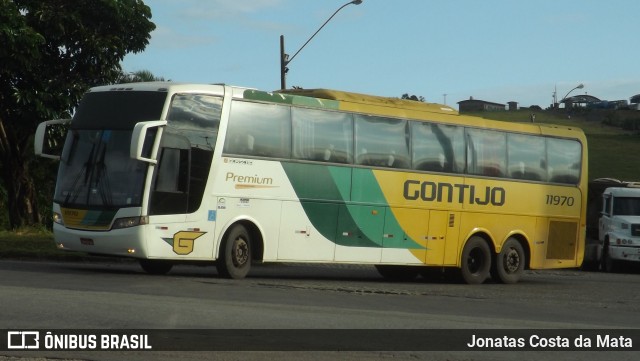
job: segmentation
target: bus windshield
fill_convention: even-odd
[[[71,206],[81,208],[97,207],[102,208],[134,207],[141,205],[145,175],[148,164],[129,158],[129,150],[132,131],[137,122],[160,119],[164,103],[167,96],[166,92],[110,92],[87,93],[81,102],[68,131],[57,179],[57,185],[54,197],[54,201],[66,207]]]
[[[142,194],[144,177],[146,173],[147,164],[130,158],[128,153],[131,135],[131,131],[93,130],[72,130],[68,132],[65,148],[59,170],[54,201],[64,206],[87,207],[95,206],[106,207],[125,207],[140,206]]]

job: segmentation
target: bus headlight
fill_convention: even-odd
[[[112,229],[117,229],[128,228],[146,224],[148,224],[148,217],[146,216],[139,216],[135,217],[131,217],[119,218],[115,220],[113,224]]]
[[[65,225],[64,224],[61,213],[53,212],[52,218],[53,222],[61,225]]]

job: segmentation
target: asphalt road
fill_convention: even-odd
[[[437,279],[398,283],[383,280],[372,267],[358,266],[296,265],[255,266],[249,278],[242,280],[220,279],[212,267],[177,266],[166,276],[152,276],[143,273],[137,264],[128,262],[100,263],[64,263],[0,260],[0,329],[316,329],[597,329],[637,329],[640,321],[640,272],[633,269],[626,273],[610,274],[572,270],[528,271],[520,282],[514,285],[488,284],[473,286]],[[465,360],[502,360],[519,359],[569,360],[602,359],[629,360],[638,359],[638,352],[457,352],[396,351],[392,352],[200,352],[62,352],[43,351],[36,353],[3,352],[0,361],[18,357],[70,358],[88,360],[135,359],[145,360],[200,359],[246,360],[277,359],[318,360],[322,359]]]

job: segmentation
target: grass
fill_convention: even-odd
[[[36,229],[23,229],[16,231],[0,231],[0,259],[6,258],[17,259],[63,260],[83,261],[94,258],[83,253],[62,251],[57,249],[54,244],[52,232]]]
[[[20,231],[4,231],[0,232],[0,258],[27,258],[40,257],[47,258],[62,253],[54,247],[53,236],[49,233],[43,231],[29,230],[22,230]]]
[[[589,146],[589,179],[606,178],[614,178],[627,181],[639,181],[640,179],[640,143],[640,136],[636,135],[615,135],[596,134],[592,135],[587,135]]]

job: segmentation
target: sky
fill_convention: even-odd
[[[546,108],[553,102],[553,96],[588,94],[604,100],[623,100],[640,93],[640,42],[638,38],[640,26],[640,0],[364,0],[360,5],[350,4],[342,8],[288,65],[287,87],[323,88],[399,98],[405,93],[424,97],[427,102],[444,103],[457,108],[457,102],[472,98],[498,103],[517,102],[520,107],[536,105]],[[123,70],[129,72],[144,70],[174,82],[221,83],[270,91],[280,89],[280,35],[284,36],[285,52],[292,56],[337,9],[350,2],[346,0],[143,0],[151,9],[156,28],[151,34],[150,43],[143,52],[126,56],[122,64]],[[582,83],[585,88],[571,90]]]

